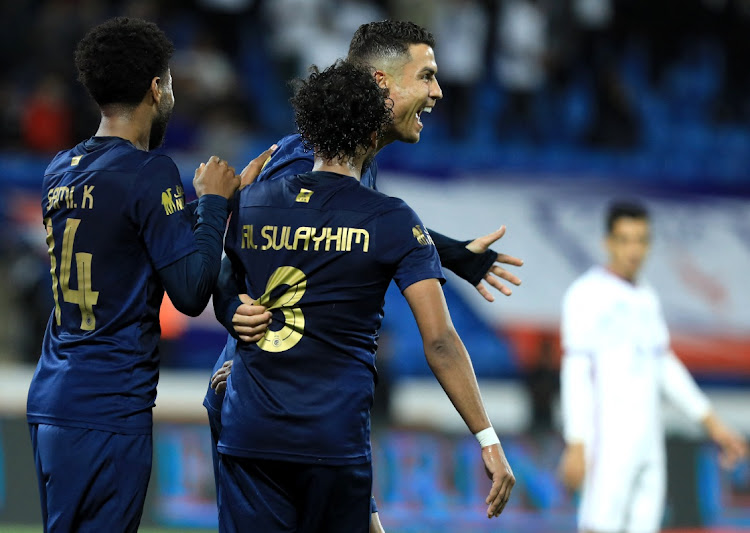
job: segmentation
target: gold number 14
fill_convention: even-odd
[[[50,218],[44,220],[47,232],[47,241],[51,264],[52,288],[55,304],[55,316],[57,325],[61,326],[61,310],[58,297],[58,284],[61,290],[64,302],[78,304],[82,314],[81,329],[87,331],[95,330],[96,323],[93,308],[97,303],[99,292],[91,290],[91,266],[92,254],[83,252],[75,253],[77,271],[77,289],[70,288],[70,278],[75,236],[81,221],[80,219],[74,218],[67,219],[63,237],[59,279],[57,273],[57,262],[54,253],[55,243],[52,228],[52,222]]]

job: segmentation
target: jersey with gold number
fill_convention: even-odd
[[[255,184],[242,190],[234,209],[225,244],[235,273],[242,273],[247,293],[274,312],[272,323],[264,338],[256,344],[239,343],[222,408],[222,432],[218,450],[225,454],[315,463],[342,464],[364,463],[370,459],[369,434],[369,412],[374,392],[376,339],[381,324],[385,291],[393,279],[402,291],[414,283],[427,279],[443,279],[439,258],[430,237],[416,214],[403,202],[362,186],[355,178],[324,172],[314,172]]]
[[[56,156],[46,170],[43,185],[42,210],[47,236],[54,307],[45,334],[41,357],[29,391],[27,413],[29,422],[84,427],[126,433],[148,433],[151,429],[151,408],[154,404],[158,374],[157,344],[159,336],[158,314],[164,291],[156,271],[195,251],[195,244],[178,170],[170,158],[136,149],[129,141],[113,137],[94,137]]]

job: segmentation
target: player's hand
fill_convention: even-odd
[[[720,449],[719,457],[720,465],[726,469],[731,469],[741,460],[748,456],[748,445],[746,440],[740,435],[729,428],[718,419],[715,415],[710,414],[704,422],[704,425],[712,441],[718,445]]]
[[[276,149],[278,145],[274,144],[263,152],[249,163],[242,171],[240,175],[240,184],[239,188],[240,190],[254,182],[254,181],[260,173],[268,160]]]
[[[500,281],[500,279],[504,280],[517,286],[521,284],[520,279],[497,264],[494,264],[488,271],[484,277],[484,281],[508,297],[512,294],[512,290]],[[485,252],[497,241],[503,237],[507,228],[503,225],[496,231],[482,237],[476,239],[466,245],[466,248],[475,253],[480,254]],[[515,266],[523,266],[523,260],[505,254],[499,253],[495,262]],[[489,302],[494,302],[494,296],[489,291],[482,281],[476,287],[477,291]]]
[[[581,443],[574,443],[566,446],[562,456],[558,470],[558,474],[561,480],[566,487],[571,490],[575,490],[579,489],[583,482],[585,475],[585,460],[584,445]]]
[[[488,505],[487,514],[488,518],[498,517],[504,509],[510,497],[512,489],[515,484],[515,478],[500,444],[494,444],[482,448],[482,457],[488,477],[492,480],[492,485],[488,496],[484,502]]]
[[[235,331],[241,340],[245,342],[257,342],[262,338],[271,322],[272,313],[266,310],[265,306],[256,305],[252,299],[246,294],[241,294],[239,297],[242,303],[236,310],[232,320],[233,326]]]
[[[231,373],[231,369],[233,364],[233,360],[228,360],[223,364],[221,368],[216,371],[212,377],[211,382],[211,388],[218,394],[225,392],[228,378]]]
[[[384,529],[380,521],[379,517],[379,513],[376,512],[371,514],[371,519],[370,524],[369,533],[385,533]]]
[[[232,197],[238,188],[240,183],[239,178],[235,173],[235,169],[228,164],[227,161],[221,159],[216,156],[211,156],[207,163],[202,163],[196,170],[194,176],[193,183],[197,196],[200,197],[205,194],[213,194],[222,196],[228,199]]]

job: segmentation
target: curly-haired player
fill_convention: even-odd
[[[128,18],[114,18],[91,30],[80,42],[74,56],[80,79],[101,109],[101,121],[95,136],[56,156],[45,171],[41,207],[47,232],[55,306],[48,323],[39,362],[28,392],[27,413],[39,485],[45,531],[108,532],[136,532],[140,521],[151,468],[152,446],[152,414],[158,377],[159,310],[165,288],[176,307],[185,314],[198,315],[207,303],[219,273],[223,232],[228,215],[227,200],[240,184],[233,170],[214,156],[196,172],[194,184],[200,200],[187,207],[177,167],[169,157],[148,152],[162,142],[174,101],[169,63],[174,46],[154,23]]]
[[[489,517],[498,515],[506,504],[515,480],[485,412],[470,359],[451,322],[441,287],[444,278],[435,246],[416,214],[402,201],[359,185],[363,165],[376,151],[381,135],[391,127],[392,102],[367,68],[342,61],[300,83],[292,99],[301,136],[314,151],[314,171],[253,184],[237,196],[224,247],[239,285],[274,316],[270,327],[257,343],[239,342],[221,410],[219,489],[220,532],[246,531],[248,523],[260,532],[361,533],[369,532],[371,487],[370,410],[374,391],[376,342],[386,289],[393,279],[408,301],[420,330],[428,363],[462,418],[479,440],[482,459],[493,485],[486,500]]]
[[[377,151],[396,141],[415,143],[419,140],[423,126],[421,118],[432,109],[443,94],[437,79],[437,65],[434,52],[435,41],[429,31],[411,22],[387,20],[362,24],[352,38],[347,59],[351,62],[367,66],[380,87],[388,89],[393,106],[393,121],[378,139]],[[494,301],[488,285],[509,296],[512,292],[502,281],[518,285],[521,280],[500,265],[522,266],[522,260],[488,249],[506,232],[504,228],[471,241],[458,241],[429,229],[429,233],[440,257],[441,264],[472,284],[486,300]],[[215,444],[221,429],[221,405],[224,385],[230,372],[237,340],[254,340],[264,332],[268,315],[262,307],[250,305],[247,295],[215,295],[213,300],[217,317],[230,333],[225,346],[214,368],[214,374],[204,399],[212,434],[215,477],[218,477],[218,457]],[[314,165],[313,154],[305,147],[298,132],[278,140],[277,148],[258,176],[257,181],[273,180],[310,171]],[[377,162],[374,158],[363,166],[360,181],[362,185],[376,190]],[[382,533],[376,504],[373,498],[373,525],[371,533]],[[225,259],[220,277],[231,277],[231,266]],[[256,159],[250,164],[259,170],[265,159]]]
[[[336,159],[351,161],[363,151],[372,152],[372,143],[378,141],[388,129],[393,119],[392,109],[393,103],[387,96],[389,90],[381,88],[371,80],[360,75],[366,68],[340,62],[322,73],[313,65],[309,78],[294,81],[295,93],[290,100],[295,110],[296,124],[304,146],[315,153],[317,158],[329,161]],[[346,86],[350,94],[344,94],[341,86]],[[351,94],[358,96],[352,99]]]

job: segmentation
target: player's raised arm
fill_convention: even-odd
[[[521,280],[500,265],[523,266],[523,260],[506,254],[498,253],[489,248],[504,235],[507,229],[503,226],[497,230],[489,234],[470,241],[459,241],[441,234],[431,229],[429,230],[441,260],[441,264],[476,287],[477,291],[489,302],[494,302],[494,295],[485,287],[485,282],[506,296],[511,296],[512,290],[500,280],[504,280],[516,286],[521,285]]]
[[[412,310],[420,331],[428,364],[456,409],[470,430],[480,442],[484,464],[492,485],[486,501],[488,505],[487,514],[489,518],[500,515],[506,505],[515,482],[514,476],[486,413],[469,355],[453,326],[439,281],[435,279],[425,279],[409,286],[403,292]]]
[[[219,273],[223,235],[229,210],[227,203],[239,186],[239,179],[228,163],[213,155],[207,163],[203,164],[196,170],[193,182],[199,198],[194,217],[193,233],[195,238],[196,250],[171,264],[159,269],[159,276],[169,297],[179,311],[191,316],[198,316],[206,306],[213,290]]]

